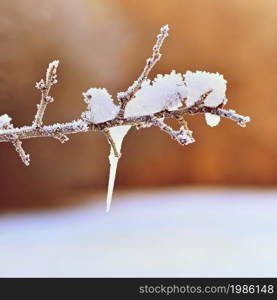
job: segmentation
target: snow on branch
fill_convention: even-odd
[[[107,200],[107,211],[110,207],[114,183],[118,161],[121,155],[121,143],[131,127],[138,129],[156,126],[182,145],[187,145],[195,141],[185,119],[185,115],[203,114],[208,125],[213,127],[219,124],[221,117],[229,119],[244,127],[250,121],[249,117],[240,115],[233,110],[227,110],[223,108],[227,102],[226,93],[227,82],[221,74],[202,71],[179,73],[173,70],[170,74],[158,75],[152,82],[148,78],[148,74],[161,57],[160,49],[165,39],[168,35],[169,28],[167,24],[161,28],[152,52],[152,56],[146,60],[146,65],[137,80],[124,92],[120,92],[117,96],[119,105],[115,104],[112,97],[105,88],[90,88],[83,95],[87,108],[81,115],[80,119],[66,123],[60,123],[49,125],[43,125],[43,117],[48,104],[55,101],[49,94],[53,85],[57,83],[57,69],[60,61],[55,60],[49,64],[45,78],[36,83],[36,88],[42,93],[32,125],[16,128],[12,125],[10,117],[6,114],[0,116],[0,142],[10,142],[15,148],[24,164],[28,167],[31,157],[24,151],[21,140],[25,139],[43,137],[51,137],[57,139],[63,143],[68,140],[67,135],[91,131],[100,131],[107,139],[111,148],[109,159],[111,166]],[[173,118],[180,126],[179,130],[174,130],[163,121],[167,118]]]

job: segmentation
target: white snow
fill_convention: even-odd
[[[0,215],[0,277],[125,277],[276,277],[277,263],[277,237],[276,233],[277,223],[276,213],[277,209],[277,189],[216,189],[169,188],[116,193],[113,208],[109,214],[105,213],[103,202],[104,194],[96,196],[91,202],[81,206],[48,211]]]
[[[0,128],[4,127],[5,126],[9,125],[12,119],[6,114],[4,114],[0,116]]]
[[[119,111],[119,106],[115,105],[111,96],[105,88],[90,88],[89,90],[84,93],[83,92],[84,100],[88,105],[88,110],[85,115],[91,122],[96,123],[101,123],[112,119],[116,116]]]
[[[132,117],[151,114],[158,112],[165,109],[172,110],[176,109],[183,104],[181,101],[187,94],[185,85],[181,74],[174,71],[173,70],[170,74],[162,75],[159,74],[152,82],[148,79],[142,84],[142,88],[138,91],[134,99],[133,99],[127,104],[125,112],[125,117]]]
[[[203,71],[197,71],[195,72],[187,71],[184,75],[187,88],[187,98],[186,103],[188,107],[192,105],[199,100],[200,100],[201,96],[211,90],[213,91],[209,94],[204,102],[205,105],[209,107],[215,107],[227,100],[225,95],[226,91],[226,84],[227,82],[220,73],[211,73]]]
[[[116,157],[114,153],[112,146],[110,149],[109,161],[110,163],[110,168],[109,179],[107,197],[106,202],[107,204],[106,211],[109,212],[112,200],[112,198],[117,169],[118,161],[120,157]],[[109,130],[110,134],[114,141],[116,148],[119,153],[121,153],[121,148],[123,140],[127,133],[131,127],[132,126],[126,125],[125,126],[121,126],[112,128]]]
[[[208,113],[205,113],[205,119],[208,125],[212,127],[217,126],[219,124],[220,120],[220,116]]]
[[[220,73],[210,73],[203,71],[198,71],[194,72],[188,71],[184,74],[184,78],[180,73],[173,71],[169,74],[163,75],[159,74],[152,82],[148,79],[142,84],[142,88],[138,91],[134,99],[133,99],[127,104],[125,112],[125,117],[133,117],[155,113],[165,109],[171,110],[178,109],[182,104],[182,99],[186,98],[186,105],[189,106],[200,100],[202,95],[210,91],[212,91],[207,97],[204,102],[205,105],[209,107],[216,107],[223,102],[226,103],[226,81]],[[212,114],[205,114],[206,123],[210,126],[216,126],[220,121],[220,117]]]

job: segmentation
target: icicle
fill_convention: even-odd
[[[218,125],[220,121],[220,116],[211,114],[209,113],[205,113],[205,117],[206,121],[209,126],[213,127]]]
[[[109,180],[108,187],[107,199],[106,200],[107,206],[106,211],[109,212],[112,200],[114,185],[116,174],[117,169],[118,161],[120,157],[116,157],[114,153],[113,149],[111,146],[109,158],[110,166]],[[114,141],[116,148],[119,153],[121,152],[121,148],[122,142],[124,138],[131,126],[127,125],[126,126],[122,126],[116,127],[109,129],[110,134],[112,138]]]

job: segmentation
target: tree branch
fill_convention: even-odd
[[[59,123],[52,125],[43,126],[38,130],[32,126],[26,126],[18,128],[0,130],[0,142],[10,142],[13,140],[12,136],[15,135],[20,139],[26,139],[44,137],[52,137],[58,134],[62,134],[67,135],[90,131],[103,131],[103,130],[118,126],[125,125],[138,126],[136,125],[144,124],[148,127],[152,125],[153,118],[175,118],[187,114],[191,115],[204,113],[208,112],[234,121],[240,126],[245,127],[246,123],[250,121],[249,117],[238,114],[233,110],[227,110],[219,108],[202,107],[190,106],[191,107],[182,108],[172,111],[164,110],[151,115],[127,118],[122,119],[118,117],[102,123],[95,124],[80,120],[64,123]]]
[[[15,149],[18,153],[23,163],[27,166],[29,165],[30,161],[30,155],[25,153],[25,152],[22,146],[22,143],[16,134],[11,133],[11,134],[7,135],[9,140],[15,148]],[[1,116],[0,117],[0,131],[3,130],[1,131],[13,130],[14,128],[12,123],[11,122],[12,119],[6,114],[5,114]]]
[[[49,103],[54,102],[54,99],[50,96],[49,95],[50,90],[53,85],[57,83],[57,70],[59,63],[58,59],[49,64],[48,68],[46,72],[46,76],[45,81],[42,79],[38,82],[35,85],[37,89],[41,91],[41,97],[40,104],[37,105],[37,112],[34,119],[33,124],[34,128],[38,130],[42,127],[43,123],[43,118],[46,108]],[[53,137],[57,139],[62,143],[63,143],[69,140],[65,135],[61,134],[57,134],[53,136]]]
[[[161,110],[155,113],[134,117],[124,118],[126,104],[135,97],[136,93],[141,89],[143,83],[147,78],[149,73],[153,67],[161,57],[160,49],[165,39],[168,35],[169,28],[167,25],[162,27],[153,48],[152,56],[146,60],[146,65],[141,74],[135,82],[124,92],[118,93],[118,99],[120,104],[119,108],[114,104],[112,99],[105,89],[92,89],[95,93],[89,96],[91,97],[88,107],[89,111],[82,114],[82,119],[66,123],[47,125],[43,126],[43,118],[47,105],[55,100],[49,94],[52,86],[57,83],[57,68],[60,61],[54,61],[49,64],[46,74],[45,80],[41,79],[35,86],[41,91],[41,98],[40,103],[37,107],[37,112],[31,126],[25,126],[18,128],[14,128],[10,122],[11,118],[6,115],[0,116],[0,142],[8,142],[12,143],[24,164],[29,166],[30,156],[23,150],[21,140],[26,139],[44,137],[56,138],[63,143],[68,140],[67,135],[91,131],[100,131],[104,133],[108,140],[117,158],[121,156],[115,145],[115,143],[109,132],[110,128],[118,126],[127,125],[135,126],[138,129],[153,126],[159,127],[163,131],[167,133],[174,139],[182,145],[187,145],[193,142],[192,132],[188,129],[187,124],[184,118],[185,114],[201,114],[209,113],[235,121],[240,126],[245,127],[246,123],[250,121],[250,118],[238,114],[233,110],[225,110],[223,107],[227,100],[223,98],[221,103],[216,107],[212,107],[204,106],[208,96],[211,97],[213,92],[213,87],[218,90],[218,84],[213,86],[200,96],[198,101],[195,101],[192,106],[173,109],[185,103],[186,96],[180,94],[180,99],[173,99],[177,96],[171,91],[178,85],[173,81],[168,81],[171,85],[169,94],[166,94],[166,87],[159,87],[164,92],[156,98],[154,102],[158,99],[170,104],[159,106]],[[179,122],[181,126],[179,130],[175,131],[162,120],[166,118],[174,118]],[[223,91],[225,96],[226,83],[222,84],[223,77],[214,77],[214,74],[211,81],[220,80],[221,92]],[[101,123],[93,123],[92,121],[98,112],[103,120],[112,119]],[[204,72],[201,76],[205,76],[204,85],[206,86],[211,77]],[[181,85],[188,88],[184,77]],[[103,119],[103,112],[110,113],[108,116]],[[91,121],[85,117],[93,115]],[[152,99],[146,99],[150,104]],[[199,88],[199,84],[192,88]],[[141,110],[141,115],[143,112],[143,104]],[[96,107],[98,102],[101,107]],[[165,99],[161,99],[161,97],[166,97]],[[151,93],[148,98],[152,97]],[[175,105],[177,100],[180,101]]]
[[[183,126],[177,131],[173,130],[171,127],[164,123],[162,119],[152,118],[151,122],[153,125],[158,127],[163,131],[170,135],[172,139],[176,140],[179,144],[184,145],[182,146],[195,142],[194,138],[192,138],[192,132]]]
[[[27,166],[29,166],[30,162],[30,155],[25,153],[25,152],[22,146],[22,143],[17,137],[12,143],[15,148],[15,149],[18,153],[23,163]]]
[[[59,62],[60,61],[56,60],[49,64],[46,74],[46,77],[45,82],[42,78],[39,82],[36,83],[36,88],[41,91],[41,98],[40,103],[37,107],[37,112],[34,119],[33,124],[35,128],[41,127],[43,123],[43,118],[46,108],[48,104],[54,101],[54,99],[50,96],[49,95],[50,90],[53,85],[57,83],[57,74],[56,74],[59,63]]]
[[[161,26],[160,32],[157,36],[157,40],[153,48],[152,56],[146,60],[146,64],[141,74],[135,82],[124,92],[119,92],[117,95],[120,104],[119,117],[123,119],[124,115],[125,108],[128,102],[134,97],[136,93],[141,87],[143,83],[147,78],[151,70],[160,59],[162,55],[161,56],[160,50],[163,43],[165,39],[168,35],[169,27],[170,26],[166,25],[162,27]]]

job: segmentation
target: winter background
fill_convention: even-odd
[[[222,73],[227,81],[228,106],[253,119],[245,129],[228,120],[222,120],[219,127],[211,128],[206,125],[203,116],[189,116],[188,120],[196,142],[185,147],[180,146],[157,128],[153,128],[137,131],[132,128],[124,141],[116,182],[114,197],[110,213],[105,213],[105,196],[108,178],[108,162],[109,148],[104,137],[98,133],[73,135],[69,143],[62,145],[53,139],[32,139],[24,142],[25,148],[31,155],[31,164],[27,169],[9,144],[0,143],[0,276],[233,276],[276,276],[277,264],[277,217],[277,161],[276,80],[277,58],[277,3],[272,0],[259,1],[181,0],[142,1],[92,0],[68,1],[0,0],[0,114],[9,113],[16,126],[27,125],[33,118],[40,95],[33,85],[42,77],[49,62],[55,59],[61,60],[58,72],[59,83],[53,89],[52,94],[56,101],[48,107],[44,119],[46,123],[63,122],[78,118],[85,107],[81,93],[92,87],[106,87],[113,96],[129,86],[141,71],[152,47],[160,27],[165,24],[170,24],[170,34],[161,50],[163,57],[151,73],[150,80],[160,73],[170,73],[172,69],[182,73],[199,70]]]

